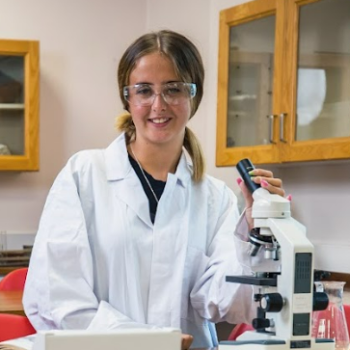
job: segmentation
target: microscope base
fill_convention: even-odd
[[[267,334],[263,334],[252,331],[244,332],[236,341],[223,341],[219,343],[218,350],[277,350],[298,349],[327,350],[335,350],[335,345],[334,340],[330,339],[318,339],[315,341],[314,337],[309,341],[298,341],[284,340],[276,338],[276,336]]]
[[[237,341],[237,345],[233,344],[219,344],[218,350],[284,350],[291,349],[290,344],[285,343],[283,344],[258,344],[254,342],[248,343],[250,342],[244,342],[244,343]],[[316,343],[312,342],[310,349],[315,350],[334,350],[335,346],[334,342]],[[235,342],[230,342],[233,343]]]

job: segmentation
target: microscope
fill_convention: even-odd
[[[257,314],[252,323],[254,330],[243,333],[236,341],[225,341],[219,343],[219,350],[271,350],[304,349],[330,350],[335,349],[334,339],[315,339],[311,337],[312,317],[312,311],[327,309],[328,299],[326,293],[314,292],[313,274],[314,270],[313,261],[314,249],[312,243],[307,239],[305,227],[291,217],[290,208],[290,201],[278,195],[271,194],[251,180],[249,172],[255,168],[248,159],[243,159],[237,165],[237,169],[248,188],[252,193],[254,200],[252,212],[255,227],[250,233],[250,243],[252,244],[251,259],[258,255],[263,255],[263,259],[274,260],[273,268],[256,272],[251,276],[226,276],[226,282],[249,284],[255,286],[254,300],[257,304]]]

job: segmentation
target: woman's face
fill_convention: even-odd
[[[170,105],[165,102],[161,94],[161,86],[166,83],[182,81],[176,73],[173,65],[169,58],[159,53],[154,53],[141,57],[138,61],[132,73],[131,71],[129,85],[132,86],[138,84],[149,84],[153,91],[157,94],[151,106],[136,106],[129,102],[129,110],[136,128],[136,136],[137,142],[141,141],[146,143],[175,145],[173,147],[181,147],[183,143],[185,128],[190,116],[191,110],[190,100],[178,105]]]

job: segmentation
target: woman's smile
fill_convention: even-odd
[[[150,121],[156,124],[163,124],[169,121],[171,119],[169,118],[154,118],[156,119],[151,119]]]

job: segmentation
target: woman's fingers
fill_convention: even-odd
[[[270,178],[259,176],[252,178],[255,183],[260,184],[264,181],[268,183],[270,185],[276,187],[282,187],[282,180],[278,178]]]
[[[250,177],[251,176],[260,176],[273,178],[273,172],[269,170],[257,168],[256,168],[249,172]]]
[[[255,183],[260,184],[263,188],[267,189],[271,193],[280,195],[284,197],[285,196],[285,192],[282,186],[282,180],[278,178],[274,178],[273,174],[271,171],[263,169],[254,169],[249,173],[252,179]]]
[[[285,192],[283,188],[282,187],[273,185],[271,181],[271,184],[268,180],[262,179],[261,179],[260,183],[263,188],[267,189],[270,193],[277,194],[283,197],[285,196]]]
[[[192,336],[188,334],[182,334],[182,344],[181,346],[182,350],[186,350],[189,349],[193,341],[193,336]]]

